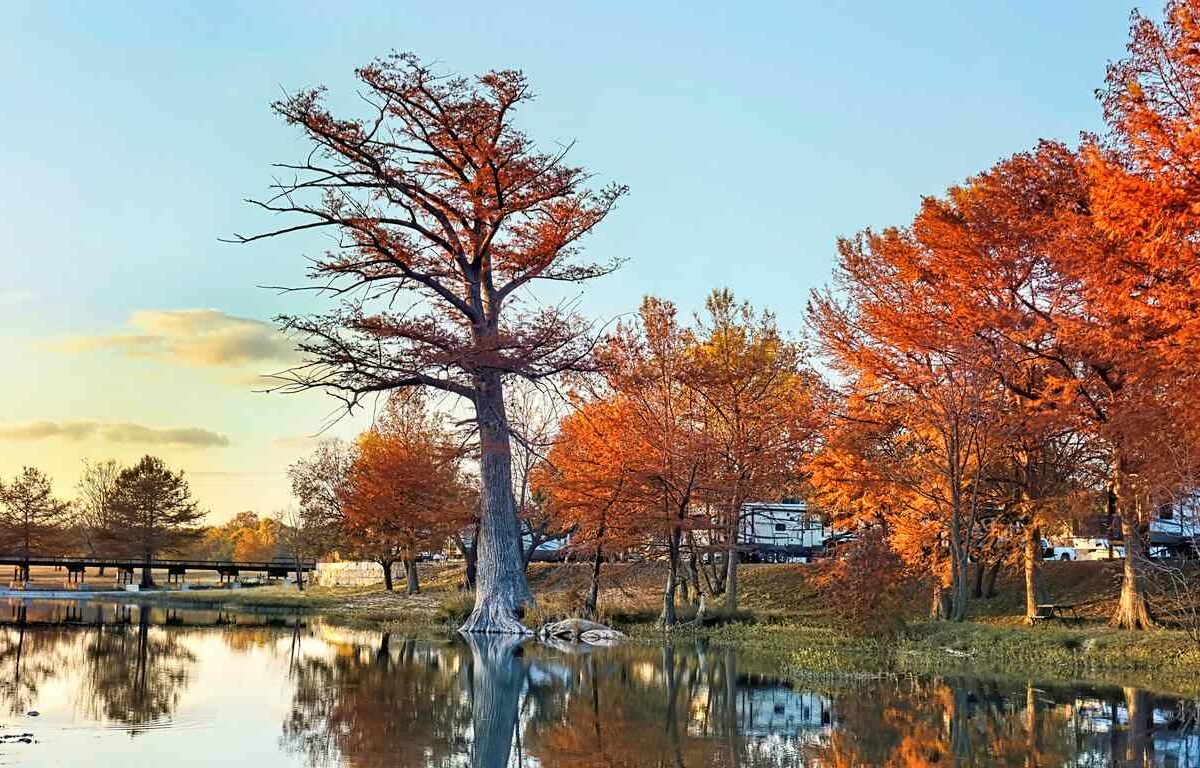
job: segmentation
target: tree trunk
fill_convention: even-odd
[[[738,597],[738,574],[737,570],[740,558],[737,548],[736,528],[726,553],[725,600],[725,612],[731,616],[737,611]]]
[[[468,546],[460,534],[456,533],[453,537],[456,545],[464,559],[464,589],[469,590],[475,588],[477,571],[477,554],[479,531],[478,522],[473,529],[472,543]]]
[[[949,590],[935,577],[935,581],[932,590],[930,612],[930,618],[934,620],[952,620],[953,607],[953,592]]]
[[[153,588],[155,585],[152,574],[151,564],[152,554],[145,554],[143,560],[140,585],[141,588]]]
[[[522,540],[522,563],[523,569],[526,573],[536,551],[540,547],[543,542],[540,534],[532,525],[529,525],[529,541],[527,547]]]
[[[983,586],[983,599],[990,599],[996,596],[996,582],[999,574],[1002,568],[1003,561],[998,559],[988,567]]]
[[[1040,530],[1037,526],[1027,525],[1023,549],[1023,557],[1025,588],[1025,616],[1028,623],[1032,624],[1038,612],[1037,605],[1049,602],[1049,597],[1045,590],[1041,572],[1041,541]]]
[[[472,655],[471,684],[472,741],[471,748],[471,768],[503,768],[508,765],[518,718],[518,708],[525,676],[519,637],[485,637],[478,633],[464,633]]]
[[[599,578],[601,569],[602,557],[602,546],[598,543],[595,548],[588,595],[584,607],[584,618],[593,620],[597,617],[598,600]]]
[[[1117,609],[1109,624],[1115,627],[1133,630],[1151,629],[1154,625],[1149,613],[1146,595],[1145,576],[1143,572],[1146,549],[1145,538],[1136,521],[1123,518],[1125,553],[1122,586]]]
[[[302,553],[299,547],[294,545],[292,549],[295,566],[296,583],[299,592],[303,592],[305,588]]]
[[[697,555],[693,546],[689,552],[688,563],[689,579],[693,586],[693,594],[691,597],[691,603],[694,607],[698,603],[702,595],[702,591],[700,586],[699,573],[697,562]]]
[[[953,510],[950,527],[951,567],[951,602],[945,618],[957,622],[964,621],[966,614],[967,589],[969,561],[963,535],[961,520],[961,498],[955,493],[953,503]]]
[[[379,562],[383,569],[385,589],[390,592],[394,590],[392,571],[392,565],[394,561],[386,560]]]
[[[663,606],[659,621],[660,625],[665,628],[673,627],[677,623],[675,596],[677,586],[680,549],[681,531],[679,527],[675,526],[670,535],[669,542],[669,566],[666,584],[663,595]]]
[[[1122,587],[1117,608],[1110,622],[1111,626],[1133,630],[1141,630],[1153,627],[1147,604],[1144,571],[1146,555],[1146,545],[1141,526],[1141,506],[1139,498],[1130,510],[1129,490],[1126,485],[1124,468],[1118,458],[1114,463],[1114,468],[1111,489],[1122,526],[1125,552]]]
[[[406,578],[406,593],[410,595],[420,594],[419,575],[417,565],[417,559],[414,557],[405,558]]]
[[[480,474],[481,478],[480,523],[478,540],[476,601],[473,611],[461,628],[463,632],[482,633],[531,634],[530,630],[521,623],[526,606],[534,602],[525,577],[520,530],[512,494],[510,435],[505,417],[502,385],[498,373],[488,372],[478,376],[475,401],[480,444]]]
[[[972,596],[977,599],[983,598],[983,581],[984,573],[986,569],[986,565],[981,558],[976,564],[973,579]]]

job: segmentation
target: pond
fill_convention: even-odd
[[[12,601],[0,609],[0,764],[40,766],[275,766],[702,767],[998,765],[1055,766],[1200,766],[1200,741],[1191,729],[1193,704],[1135,689],[952,677],[897,677],[793,683],[779,675],[785,659],[757,658],[695,644],[656,647],[635,645],[587,651],[505,639],[414,641],[399,636],[334,628],[308,617],[64,601]]]

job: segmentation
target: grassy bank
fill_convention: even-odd
[[[808,565],[745,565],[740,572],[742,610],[736,620],[719,626],[684,626],[671,633],[678,642],[700,641],[786,658],[788,671],[797,676],[852,672],[968,672],[1002,676],[1025,674],[1067,679],[1081,678],[1200,694],[1200,652],[1183,632],[1162,630],[1137,633],[1110,629],[1104,624],[1115,603],[1120,575],[1119,562],[1046,563],[1046,584],[1057,601],[1077,604],[1086,621],[1078,627],[1023,625],[1023,586],[1018,577],[1001,577],[995,597],[971,601],[969,621],[957,625],[913,620],[900,633],[885,639],[858,637],[839,630],[823,608]],[[432,565],[422,568],[422,594],[388,593],[379,586],[360,588],[311,587],[303,593],[286,586],[138,594],[130,598],[231,608],[265,607],[315,612],[334,623],[377,626],[415,634],[450,633],[471,608],[472,596],[460,591],[461,569],[455,565]],[[647,642],[664,637],[654,623],[661,605],[662,568],[655,564],[610,564],[605,567],[606,582],[601,594],[602,619]],[[588,567],[581,565],[534,564],[528,576],[539,606],[526,620],[531,625],[574,614],[586,591]],[[690,609],[680,605],[680,620],[690,619]]]

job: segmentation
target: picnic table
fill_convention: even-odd
[[[1065,623],[1083,623],[1083,618],[1079,614],[1077,604],[1069,603],[1047,603],[1045,604],[1036,604],[1037,612],[1032,618],[1034,623],[1041,621],[1057,620]]]

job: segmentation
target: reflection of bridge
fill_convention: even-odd
[[[114,570],[117,574],[117,580],[131,583],[134,571],[148,567],[153,570],[167,571],[168,581],[175,580],[183,581],[189,571],[216,572],[222,581],[237,579],[241,573],[262,573],[269,577],[285,577],[299,569],[307,573],[315,569],[315,561],[303,561],[298,565],[293,561],[284,560],[262,561],[222,561],[195,559],[152,559],[93,556],[54,556],[32,555],[28,557],[22,555],[0,554],[0,565],[12,565],[19,571],[27,567],[51,567],[66,570],[69,580],[83,583],[87,568]]]
[[[87,600],[26,599],[8,600],[10,610],[8,616],[0,615],[0,632],[12,629],[68,629],[74,627],[96,627],[129,625],[146,623],[157,626],[189,628],[231,627],[242,629],[253,628],[290,628],[307,625],[303,616],[288,612],[253,610],[236,610],[199,604],[192,606],[158,606],[141,603],[122,602],[106,603]]]

